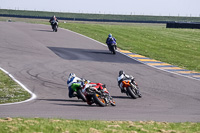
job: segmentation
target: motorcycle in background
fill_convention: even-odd
[[[116,54],[117,45],[116,47],[117,44],[116,41],[113,40],[113,37],[112,39],[112,43],[110,44],[108,44],[108,48],[111,52],[112,54]]]
[[[51,22],[51,23],[53,31],[53,32],[57,32],[58,26],[58,22],[54,20]]]

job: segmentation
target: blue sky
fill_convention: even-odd
[[[200,0],[0,0],[0,8],[3,9],[9,9],[30,10],[44,11],[65,12],[86,13],[91,13],[112,14],[124,14],[131,15],[129,14],[142,15],[152,15],[173,16],[191,16],[200,17]]]

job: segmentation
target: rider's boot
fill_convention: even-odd
[[[119,88],[121,89],[121,93],[125,93],[126,92],[124,88]]]

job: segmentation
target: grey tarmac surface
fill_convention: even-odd
[[[8,105],[0,106],[0,117],[34,117],[59,118],[89,120],[132,120],[130,121],[149,120],[175,122],[184,122],[189,121],[196,122],[200,122],[200,81],[184,77],[170,73],[147,66],[125,56],[119,53],[115,55],[110,54],[107,48],[99,43],[85,37],[63,29],[58,29],[57,33],[52,32],[51,27],[46,25],[40,25],[17,22],[0,22],[0,66],[10,73],[30,90],[37,95],[37,99],[24,103],[12,105]],[[90,106],[76,98],[68,98],[68,91],[66,83],[69,73],[74,72],[78,76],[96,82],[104,83],[116,102],[116,107],[98,107],[94,105]],[[132,99],[121,93],[117,85],[117,78],[119,70],[123,70],[129,74],[134,76],[141,90],[143,97],[139,99]],[[107,35],[104,36],[106,40]]]

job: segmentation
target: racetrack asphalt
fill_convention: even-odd
[[[107,47],[98,42],[70,31],[59,28],[57,33],[51,31],[51,27],[46,25],[22,23],[23,22],[0,22],[0,66],[11,74],[19,81],[25,85],[28,89],[37,95],[36,99],[31,101],[19,104],[0,106],[0,117],[33,117],[56,118],[76,119],[87,120],[120,120],[143,121],[148,120],[174,122],[184,122],[188,121],[195,122],[200,122],[200,81],[164,71],[148,66],[130,58],[123,54],[119,53],[115,55],[110,54]],[[74,73],[79,77],[91,80],[91,81],[104,83],[116,102],[116,107],[98,107],[94,105],[90,106],[76,98],[68,98],[68,91],[66,82],[70,72]],[[124,70],[126,73],[134,76],[140,88],[143,97],[138,99],[132,99],[121,93],[117,83],[117,78],[119,70]]]

